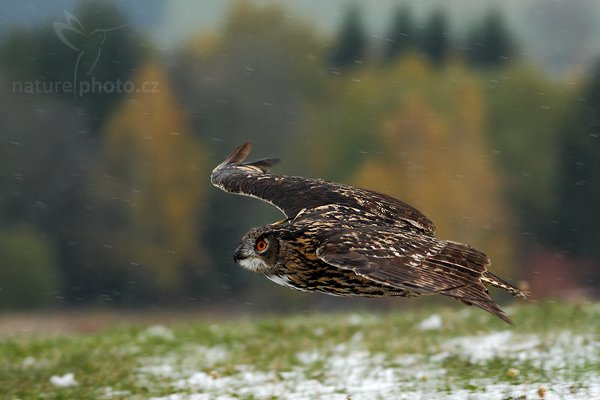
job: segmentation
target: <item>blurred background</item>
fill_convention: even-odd
[[[283,160],[273,172],[326,178],[385,192],[415,205],[436,223],[440,237],[469,243],[492,256],[494,271],[514,282],[526,281],[535,298],[589,299],[600,294],[600,63],[600,3],[589,0],[555,1],[533,0],[491,1],[288,1],[19,1],[0,1],[0,311],[76,309],[200,309],[226,313],[275,312],[363,305],[368,303],[293,292],[237,267],[231,258],[241,236],[252,227],[280,218],[278,211],[255,200],[226,194],[209,185],[210,172],[236,145],[252,140],[255,157],[278,156]],[[374,302],[382,307],[402,307],[403,300]]]

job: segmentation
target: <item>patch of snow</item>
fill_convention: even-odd
[[[359,326],[363,324],[364,318],[364,317],[358,314],[351,314],[348,318],[348,323],[352,326]]]
[[[313,364],[323,359],[321,353],[317,351],[312,351],[308,352],[299,352],[295,354],[296,358],[300,363],[305,364]]]
[[[234,397],[225,395],[215,396],[211,394],[207,394],[197,393],[193,394],[181,393],[176,393],[165,396],[157,397],[152,397],[148,400],[236,400],[238,397]]]
[[[229,352],[222,346],[209,347],[201,346],[197,346],[194,351],[202,356],[207,366],[212,366],[216,364],[224,361],[229,358]]]
[[[442,328],[443,322],[441,316],[438,314],[434,314],[420,322],[417,326],[418,329],[424,331],[436,330],[440,330]]]
[[[364,334],[362,331],[358,331],[354,333],[355,334],[351,337],[350,341],[354,346],[358,345],[363,342],[364,338]]]
[[[166,378],[180,379],[182,372],[194,372],[200,369],[212,368],[216,364],[221,363],[229,359],[230,355],[224,346],[215,346],[211,347],[200,345],[189,345],[183,347],[182,354],[174,353],[170,353],[165,356],[141,358],[142,364],[137,370],[143,375],[151,375]]]
[[[188,389],[204,391],[220,391],[232,385],[232,377],[225,377],[221,378],[212,376],[204,372],[195,372],[190,376],[174,382],[172,386],[179,389]]]
[[[26,369],[24,370],[42,368],[46,368],[52,365],[52,363],[47,359],[38,359],[30,356],[26,356],[21,362],[21,368]]]
[[[160,325],[155,325],[147,328],[140,336],[141,340],[152,339],[161,339],[167,341],[175,341],[175,335],[172,330],[164,326]]]
[[[587,400],[600,398],[600,385],[596,384],[586,388],[578,388],[574,387],[572,382],[564,381],[554,381],[550,382],[513,384],[509,382],[482,382],[481,390],[473,390],[461,389],[453,390],[451,394],[443,397],[444,399],[453,400],[461,400],[465,399],[482,400],[529,399],[560,400]],[[543,398],[539,393],[543,391]]]
[[[160,377],[174,377],[175,368],[171,365],[166,363],[165,364],[153,365],[144,366],[140,368],[140,371],[144,373]]]
[[[102,398],[109,399],[116,397],[120,399],[131,395],[131,392],[127,390],[116,390],[111,387],[105,387],[103,391]]]
[[[334,400],[359,399],[363,400],[378,399],[386,400],[399,399],[500,400],[508,398],[539,398],[539,391],[544,390],[544,400],[572,399],[577,400],[600,398],[600,374],[589,371],[583,379],[579,375],[577,381],[584,384],[575,387],[570,372],[577,366],[600,361],[600,344],[595,337],[569,332],[562,332],[546,335],[518,334],[505,330],[477,335],[463,336],[431,344],[440,351],[435,354],[403,354],[393,355],[373,352],[364,348],[364,335],[359,331],[348,341],[324,349],[298,352],[294,355],[299,364],[285,371],[262,371],[251,365],[238,365],[232,372],[229,368],[225,374],[218,364],[231,358],[226,348],[221,347],[189,346],[184,351],[146,359],[138,371],[140,384],[149,385],[169,394],[152,400],[199,400],[210,399],[227,400],[238,398],[305,400],[315,398]],[[470,389],[454,385],[454,371],[445,370],[443,362],[449,357],[463,357],[475,363],[482,363],[496,357],[515,361],[523,375],[523,367],[518,362],[527,361],[547,371],[547,378],[529,378],[524,382],[520,382],[515,371],[508,373],[514,377],[505,383],[507,370],[498,370],[498,379],[470,379]],[[315,371],[315,363],[322,363],[323,367]]]
[[[25,367],[25,369],[37,366],[38,362],[35,358],[31,357],[26,357],[22,362],[21,364],[24,369]]]
[[[597,363],[600,358],[600,342],[593,337],[566,331],[555,333],[543,338],[538,335],[528,334],[514,334],[507,330],[483,335],[459,337],[445,341],[441,346],[446,355],[456,354],[466,358],[475,363],[484,362],[496,357],[521,361],[530,361],[533,366],[548,371],[573,369],[574,367]]]
[[[77,386],[78,382],[76,381],[73,373],[67,373],[61,376],[55,375],[51,376],[50,381],[51,384],[57,387],[66,387]]]
[[[489,360],[495,357],[514,357],[519,358],[519,354],[523,354],[523,351],[534,348],[540,345],[540,340],[537,336],[531,335],[520,335],[516,338],[511,331],[506,330],[483,335],[460,337],[448,340],[441,346],[445,350],[465,356],[475,363]]]
[[[325,334],[325,329],[321,327],[317,327],[313,330],[313,334],[316,336],[321,336]]]

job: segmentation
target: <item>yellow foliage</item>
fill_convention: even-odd
[[[186,44],[185,46],[188,50],[189,53],[194,55],[197,57],[208,57],[217,52],[221,43],[221,38],[217,35],[213,33],[203,33],[203,34],[192,37]]]
[[[383,118],[379,132],[385,153],[371,159],[360,168],[355,180],[358,185],[380,191],[401,198],[421,210],[435,222],[439,237],[468,243],[488,253],[495,263],[494,271],[505,272],[511,267],[513,257],[512,218],[504,202],[499,178],[493,169],[483,131],[485,120],[484,98],[476,80],[469,78],[463,70],[449,68],[442,77],[436,71],[425,71],[428,76],[424,80],[424,70],[411,65],[402,67],[404,71],[416,71],[421,86],[410,88],[399,94],[395,109]]]
[[[157,82],[156,91],[131,93],[122,103],[106,124],[107,161],[106,174],[110,177],[108,190],[127,206],[127,222],[119,235],[128,248],[123,249],[130,259],[152,270],[157,284],[164,289],[176,287],[181,266],[198,260],[201,255],[198,251],[198,218],[199,206],[206,180],[201,174],[204,155],[200,146],[190,134],[183,114],[169,86],[167,78],[161,67],[156,64],[148,64],[140,70],[134,80],[136,87],[141,88],[146,82]]]

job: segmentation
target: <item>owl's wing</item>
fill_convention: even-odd
[[[510,319],[506,315],[491,298],[481,279],[488,274],[487,267],[490,263],[489,258],[480,251],[459,243],[439,240],[434,237],[387,227],[367,226],[357,226],[352,229],[334,229],[326,234],[322,246],[317,249],[316,253],[319,258],[329,264],[341,268],[353,270],[356,274],[377,282],[422,294],[436,293],[452,297],[468,305],[475,305],[493,314],[510,323]]]
[[[411,206],[399,200],[380,193],[319,179],[312,179],[301,177],[269,174],[269,168],[279,160],[270,158],[249,162],[245,161],[251,149],[250,143],[246,143],[236,149],[218,166],[212,171],[211,182],[217,187],[227,192],[259,198],[273,205],[279,209],[289,218],[294,218],[301,210],[310,209],[329,204],[338,204],[370,212],[386,224],[393,225],[397,224],[404,226],[408,225],[422,233],[432,235],[435,230],[433,223],[423,214]]]

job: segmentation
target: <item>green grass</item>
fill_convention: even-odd
[[[53,337],[16,336],[0,339],[0,391],[6,399],[142,399],[172,395],[170,399],[211,399],[220,395],[244,399],[289,397],[345,399],[378,398],[467,398],[486,399],[551,398],[593,398],[600,395],[600,304],[529,303],[508,309],[517,326],[511,327],[476,309],[426,309],[388,313],[326,314],[230,321],[193,320],[172,324],[167,327],[120,326],[95,333]],[[439,314],[443,320],[441,329],[421,330],[418,324],[433,313]],[[60,387],[51,383],[51,376],[61,376],[73,372],[77,385]]]

